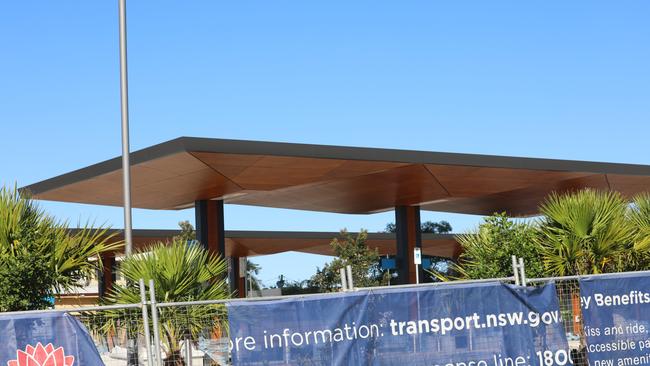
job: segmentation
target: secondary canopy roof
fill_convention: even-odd
[[[226,257],[247,257],[280,253],[290,251],[334,256],[333,248],[330,244],[333,239],[340,237],[340,233],[334,232],[260,231],[237,231],[225,230]],[[438,234],[422,233],[422,253],[427,255],[450,258],[456,258],[460,253],[461,249],[453,234]],[[180,230],[152,230],[134,229],[133,238],[136,249],[143,249],[155,242],[168,242],[172,237],[180,234]],[[395,255],[396,238],[394,233],[369,233],[366,242],[369,248],[377,248],[380,255]],[[121,231],[117,231],[117,239],[122,239]]]
[[[497,211],[506,211],[513,216],[535,215],[539,203],[548,193],[587,187],[617,190],[629,196],[650,189],[650,166],[638,165],[432,152],[232,140],[182,137],[132,153],[132,202],[134,207],[153,209],[181,209],[193,206],[196,200],[223,199],[225,203],[331,212],[361,214],[391,210],[396,206],[419,205],[426,210],[476,214],[490,214]],[[122,206],[121,159],[118,157],[25,187],[36,199],[117,206]]]

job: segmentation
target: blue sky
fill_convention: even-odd
[[[189,2],[167,1],[130,1],[128,8],[132,150],[181,136],[195,136],[395,148],[650,164],[647,150],[650,126],[650,1],[457,1],[451,2],[311,1]],[[0,119],[3,152],[0,156],[0,184],[25,185],[120,155],[120,136],[117,37],[117,1],[15,1],[4,4],[0,17]],[[393,218],[391,213],[358,216],[227,206],[226,228],[254,230],[337,230],[341,228],[380,230]],[[305,279],[327,258],[292,254],[257,259],[263,266],[262,278],[270,285],[281,272],[293,280]],[[91,219],[121,228],[123,212],[118,208],[52,203],[42,203],[50,213],[74,223]],[[134,210],[135,228],[174,228],[179,220],[193,218],[192,210],[174,212]],[[479,217],[425,212],[422,219],[449,220],[457,232],[476,226]]]

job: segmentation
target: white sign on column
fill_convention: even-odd
[[[416,284],[419,284],[419,266],[421,265],[422,261],[421,252],[421,248],[417,247],[415,247],[414,250],[414,263],[416,266]]]

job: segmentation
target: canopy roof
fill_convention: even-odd
[[[426,210],[475,214],[488,214],[504,210],[514,217],[537,214],[538,203],[549,193],[587,187],[617,190],[628,196],[650,189],[650,166],[640,165],[417,151],[231,140],[182,137],[132,153],[132,203],[134,207],[152,209],[181,209],[193,206],[196,200],[223,199],[225,203],[343,213],[364,214],[385,211],[401,205],[419,205]],[[38,199],[69,202],[118,206],[122,205],[121,157],[103,162],[24,187]]]
[[[291,251],[334,256],[330,242],[341,235],[337,232],[307,232],[285,231],[235,231],[225,230],[226,242],[226,256],[242,257],[273,254]],[[422,252],[426,255],[454,258],[460,254],[461,249],[453,234],[438,234],[422,233]],[[181,234],[179,230],[149,230],[135,229],[133,233],[133,238],[136,249],[143,249],[155,242],[168,242],[173,236]],[[380,255],[395,254],[396,246],[396,238],[394,233],[368,233],[367,244],[369,248],[377,248]],[[118,233],[117,239],[121,239],[122,235]]]

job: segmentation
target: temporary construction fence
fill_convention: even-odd
[[[174,342],[171,338],[154,341],[161,348],[153,351],[160,356],[160,364],[155,358],[152,366],[175,365],[201,366],[206,365],[228,365],[230,355],[228,344],[226,303],[284,300],[293,298],[300,299],[324,296],[322,294],[301,295],[247,299],[205,301],[191,302],[154,304],[152,308],[154,313],[158,313],[159,334],[165,334],[168,329],[184,329]],[[567,278],[557,277],[558,278],[526,279],[526,285],[533,286],[551,281],[555,282],[563,322],[574,365],[581,366],[588,365],[585,348],[585,341],[580,313],[579,285],[576,278],[571,277]],[[502,278],[431,283],[415,285],[401,285],[386,287],[376,287],[371,289],[377,290],[385,288],[395,289],[404,288],[437,287],[461,284],[477,284],[495,282],[513,283],[519,280],[515,276]],[[363,288],[355,288],[349,291],[368,290]],[[173,343],[177,347],[170,352],[170,347]]]
[[[30,315],[36,318],[40,316],[46,316],[58,313],[67,313],[80,321],[87,329],[103,362],[107,366],[146,365],[151,364],[153,357],[151,350],[151,339],[149,329],[146,325],[151,323],[149,316],[149,305],[145,296],[143,281],[140,281],[141,299],[140,303],[80,307],[62,310],[57,309],[0,313],[4,317],[17,317]],[[16,365],[21,366],[40,365],[32,362],[21,363],[19,356]],[[12,338],[5,334],[1,334],[4,343]],[[32,334],[38,340],[44,335],[38,334]],[[52,365],[64,365],[61,363],[52,363]]]
[[[87,307],[63,310],[79,319],[89,331],[105,365],[110,366],[144,365],[151,366],[183,365],[188,366],[225,365],[230,364],[227,304],[246,302],[317,298],[329,295],[315,294],[244,299],[157,303],[152,281],[147,286],[140,281],[141,301],[135,304]],[[583,276],[537,278],[525,279],[521,262],[513,260],[514,276],[502,278],[446,282],[371,288],[374,290],[408,288],[441,287],[460,284],[479,284],[491,282],[513,283],[525,286],[537,286],[551,281],[555,283],[564,329],[574,365],[587,366],[586,342],[581,313],[579,281]],[[347,291],[361,291],[369,289],[353,288]],[[62,310],[46,310],[42,313]]]

